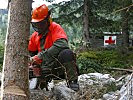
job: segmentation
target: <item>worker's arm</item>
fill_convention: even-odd
[[[33,61],[37,63],[38,62],[44,61],[43,62],[43,63],[48,65],[55,61],[55,58],[57,58],[59,54],[62,50],[70,48],[68,46],[67,40],[63,39],[59,39],[53,43],[53,46],[52,46],[48,49],[38,53],[38,54],[32,57]]]
[[[53,62],[51,61],[56,60],[53,58],[57,58],[58,55],[62,50],[70,48],[68,46],[67,40],[63,39],[58,39],[58,40],[54,42],[53,46],[52,46],[48,49],[39,53],[38,52],[38,57],[41,59],[43,59],[43,62],[47,64],[48,63]]]

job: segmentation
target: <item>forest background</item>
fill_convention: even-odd
[[[53,21],[57,22],[58,23],[63,27],[67,34],[68,35],[70,48],[77,53],[77,62],[79,66],[80,70],[81,73],[96,72],[94,71],[100,72],[104,72],[104,69],[113,68],[121,68],[132,69],[133,65],[133,41],[133,1],[131,0],[69,0],[71,1],[66,1],[55,4],[49,5],[50,10],[52,11],[52,15]],[[8,9],[0,9],[0,62],[0,69],[2,69],[4,53],[4,43],[5,41],[8,17]],[[100,39],[104,40],[104,34],[105,32],[118,34],[122,35],[122,41],[121,45],[117,45],[117,43],[114,45],[102,46],[93,47],[93,41]],[[53,2],[55,0],[46,0],[49,2]],[[31,27],[31,32],[30,32],[32,35],[33,30]]]

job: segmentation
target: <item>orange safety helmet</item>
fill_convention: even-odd
[[[36,8],[32,11],[32,18],[31,22],[40,22],[40,21],[45,19],[48,15],[48,7],[44,4]]]

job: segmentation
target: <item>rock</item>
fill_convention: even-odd
[[[122,86],[119,92],[120,92],[119,100],[132,100],[133,96],[133,74],[129,75],[125,78],[126,83]]]
[[[117,98],[119,97],[115,95],[117,94],[115,92],[111,92],[103,95],[103,100],[119,100]]]
[[[123,84],[123,80],[124,80],[125,84],[119,89],[121,90],[118,90],[115,92],[110,93],[106,94],[103,95],[103,99],[106,100],[133,100],[133,93],[132,95],[133,91],[133,88],[132,90],[133,86],[133,74],[129,75],[127,77],[123,76],[119,78],[116,82],[117,82],[117,86],[119,86],[119,84],[122,85]],[[123,79],[124,77],[126,79]],[[111,99],[112,98],[114,99]]]
[[[80,75],[78,80],[80,85],[80,87],[84,87],[86,85],[91,85],[95,84],[100,85],[105,85],[110,84],[116,81],[115,80],[112,76],[111,78],[111,75],[107,74],[95,73],[88,73],[90,74],[86,74]]]
[[[55,85],[66,85],[67,86],[66,80],[53,80],[49,83],[48,84],[48,90],[52,90]]]
[[[48,87],[50,91],[42,90],[31,90],[30,100],[91,100],[101,100],[98,98],[102,98],[102,100],[127,100],[130,98],[133,98],[132,95],[130,95],[128,94],[133,93],[132,89],[133,87],[133,78],[132,74],[130,75],[125,78],[125,76],[120,77],[118,80],[115,80],[112,76],[108,74],[94,73],[91,73],[87,74],[83,74],[78,77],[78,81],[80,86],[80,90],[77,92],[73,91],[72,89],[68,88],[66,84],[66,80],[51,81],[48,85]],[[118,91],[118,86],[121,89],[119,90]],[[115,91],[116,92],[111,92],[111,91]],[[90,98],[91,99],[86,99],[86,98]],[[117,87],[114,86],[118,85],[117,86]],[[129,99],[131,100],[133,99]],[[86,92],[87,91],[89,92]],[[107,94],[104,94],[105,93]]]
[[[56,98],[56,100],[75,100],[75,96],[74,95],[75,93],[76,92],[71,89],[67,87],[65,86],[67,85],[57,85],[59,86],[54,86],[53,91],[52,89],[53,93],[53,94]]]

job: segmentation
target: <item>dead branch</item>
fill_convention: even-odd
[[[130,5],[121,9],[117,10],[111,13],[116,13],[121,11],[127,9],[129,10],[131,6],[132,8],[133,4]]]
[[[105,70],[109,70],[122,71],[127,71],[125,72],[133,73],[133,70],[132,69],[128,69],[118,68],[104,68]]]

